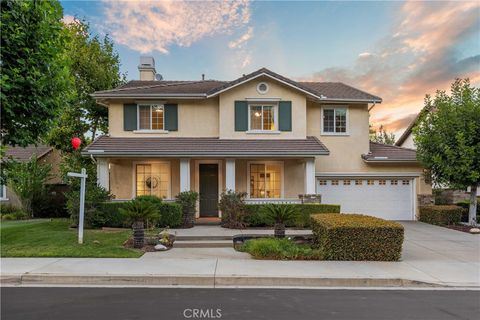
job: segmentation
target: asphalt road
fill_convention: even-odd
[[[309,319],[369,319],[410,319],[434,320],[451,319],[479,319],[480,311],[480,291],[347,290],[256,289],[200,289],[132,288],[48,288],[7,287],[1,289],[1,320],[15,320],[44,319],[53,320],[86,319],[90,320],[105,319],[121,320],[126,319],[254,319],[296,320]]]

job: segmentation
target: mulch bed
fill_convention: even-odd
[[[467,233],[470,233],[470,229],[475,228],[475,227],[464,225],[447,225],[443,227]]]
[[[140,250],[143,252],[156,252],[155,248],[154,250],[154,245],[149,245],[148,244],[141,248],[136,250]],[[133,247],[133,239],[129,239],[125,241],[123,245],[124,245],[125,248],[133,249],[137,249]]]

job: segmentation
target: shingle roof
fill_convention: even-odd
[[[267,76],[275,79],[285,84],[293,87],[317,99],[328,101],[330,100],[359,101],[375,102],[379,103],[383,100],[380,97],[373,95],[339,82],[298,82],[285,77],[269,70],[264,67],[256,71],[232,81],[204,80],[200,81],[131,81],[115,89],[95,92],[93,96],[98,98],[107,97],[126,97],[130,96],[134,97],[145,96],[170,96],[195,95],[206,98],[216,95],[235,86],[260,76]]]
[[[226,156],[245,157],[258,156],[281,157],[328,155],[329,153],[328,149],[315,137],[308,137],[305,139],[220,139],[217,137],[200,137],[196,138],[178,137],[117,137],[101,136],[83,150],[81,154],[93,154],[98,157],[105,156],[163,156],[167,157],[190,156]]]
[[[370,153],[362,155],[363,159],[368,162],[416,162],[416,151],[412,149],[405,148],[373,142],[370,142]]]
[[[22,162],[27,162],[34,154],[38,158],[42,158],[53,150],[53,148],[48,146],[42,145],[34,146],[36,145],[29,145],[26,147],[8,147],[5,154],[6,157],[11,157],[16,160]]]

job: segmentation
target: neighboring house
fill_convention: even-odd
[[[413,133],[413,129],[416,125],[419,119],[420,115],[420,112],[409,125],[404,132],[400,137],[395,143],[395,146],[403,147],[405,148],[416,149],[416,147],[414,141]]]
[[[421,111],[409,125],[404,132],[396,142],[395,145],[400,147],[413,149],[416,150],[417,148],[414,142],[413,128],[417,125],[421,113]],[[470,187],[467,188],[466,192],[463,190],[459,190],[449,189],[445,186],[439,186],[443,189],[448,189],[448,193],[452,193],[455,194],[450,197],[455,199],[451,202],[455,203],[455,200],[464,200],[469,199]],[[480,196],[480,187],[477,191],[477,196]]]
[[[119,200],[131,199],[139,195],[152,194],[171,200],[179,191],[194,190],[200,193],[197,217],[219,216],[217,202],[222,191],[228,189],[248,193],[247,201],[255,203],[276,202],[299,202],[299,195],[321,194],[322,203],[342,204],[342,211],[369,214],[389,219],[410,220],[415,219],[418,194],[431,194],[431,188],[423,179],[423,168],[417,163],[415,151],[408,149],[369,142],[369,104],[381,103],[381,98],[338,82],[297,82],[263,68],[232,81],[201,80],[195,81],[155,81],[155,67],[153,57],[142,57],[140,69],[140,81],[132,81],[113,90],[100,91],[93,94],[98,103],[109,109],[109,134],[98,138],[81,152],[86,156],[92,156],[97,160],[98,183],[108,189]]]
[[[51,174],[52,176],[47,183],[50,185],[58,185],[62,184],[59,172],[59,166],[61,159],[60,152],[48,146],[42,145],[30,145],[26,147],[8,147],[6,151],[5,157],[13,159],[20,162],[26,162],[30,160],[32,156],[36,156],[38,161],[40,161],[51,164],[52,166]],[[3,203],[8,203],[17,206],[21,205],[20,201],[15,193],[7,186],[1,185],[0,200]]]

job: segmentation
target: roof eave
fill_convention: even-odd
[[[94,93],[90,95],[93,96],[91,97],[98,99],[98,98],[105,99],[131,98],[167,98],[173,99],[184,98],[189,98],[202,99],[207,98],[207,94],[187,94],[183,93],[167,94],[118,94],[114,95],[108,94],[98,94]]]
[[[244,152],[240,153],[236,152],[206,152],[202,151],[196,152],[178,152],[174,153],[170,152],[166,153],[160,152],[133,152],[123,151],[107,152],[99,150],[85,150],[80,153],[84,156],[105,157],[139,157],[143,158],[146,157],[159,156],[171,158],[180,157],[229,157],[246,158],[254,156],[257,157],[291,158],[300,157],[312,157],[324,155],[329,155],[329,151],[312,153],[312,152],[305,153],[301,152],[281,152],[280,154],[272,153],[250,152]]]
[[[396,159],[368,159],[362,158],[364,162],[369,163],[419,163],[419,161],[417,160]]]

